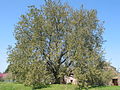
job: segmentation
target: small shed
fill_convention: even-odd
[[[77,78],[76,80],[73,75],[69,75],[71,76],[66,76],[65,75],[64,80],[66,84],[75,84],[76,86],[77,82]]]
[[[119,75],[117,76],[112,78],[109,84],[111,86],[120,86],[120,76]]]

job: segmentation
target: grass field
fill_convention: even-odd
[[[0,83],[0,90],[31,90],[31,88],[30,87],[26,87],[23,85],[19,84],[7,83]]]
[[[110,86],[109,87],[105,87],[93,88],[89,90],[120,90],[120,86]]]
[[[52,85],[46,88],[42,88],[42,89],[40,89],[40,90],[75,90],[77,86],[74,85],[64,85],[63,83],[62,85],[58,85],[57,83],[56,85]],[[39,89],[38,90],[39,90]]]
[[[30,87],[25,87],[24,85],[20,84],[6,83],[0,83],[0,90],[32,90],[32,88]],[[72,85],[59,85],[55,84],[57,85],[51,85],[45,88],[39,89],[35,89],[38,90],[76,90],[76,87],[78,86]],[[112,86],[110,87],[104,87],[92,88],[88,90],[120,90],[120,86]]]

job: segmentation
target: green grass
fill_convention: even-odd
[[[57,85],[54,84],[52,85],[50,85],[50,86],[46,88],[38,89],[36,90],[76,90],[74,89],[78,86],[74,85],[70,85],[60,84],[62,85],[56,84]]]
[[[32,90],[32,88],[30,87],[25,87],[25,86],[21,84],[7,83],[0,83],[0,90]],[[45,88],[39,89],[35,89],[38,90],[75,90],[77,86],[75,85],[68,85],[60,84],[62,85],[55,84],[57,85],[53,84],[55,85],[51,85]],[[110,86],[108,87],[102,87],[92,88],[88,90],[120,90],[120,86]]]
[[[32,90],[31,87],[25,87],[24,85],[20,84],[8,83],[0,83],[0,90]]]
[[[92,90],[120,90],[120,86],[110,86],[106,87],[100,87],[89,89]]]
[[[32,88],[31,87],[27,87],[21,84],[7,83],[0,83],[0,90],[32,90]],[[76,90],[74,89],[78,86],[72,85],[63,85],[65,84],[60,85],[56,84],[57,85],[51,85],[45,88],[39,89],[35,89],[38,90]]]

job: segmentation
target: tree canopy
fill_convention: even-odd
[[[72,71],[78,79],[79,83],[82,83],[82,81],[89,82],[90,85],[96,84],[96,85],[100,84],[98,82],[93,80],[97,80],[102,82],[100,78],[101,72],[102,74],[104,70],[103,68],[105,64],[104,63],[104,59],[103,54],[102,45],[104,41],[102,35],[104,31],[103,23],[97,18],[97,11],[95,10],[90,10],[84,9],[82,6],[81,8],[76,10],[70,7],[69,5],[61,3],[60,1],[45,0],[45,3],[42,7],[38,8],[34,7],[36,6],[29,6],[28,12],[26,14],[22,15],[19,21],[16,25],[14,33],[16,41],[15,47],[11,48],[8,53],[9,57],[8,56],[8,61],[10,64],[10,70],[13,74],[14,79],[19,82],[24,83],[27,85],[32,85],[47,84],[51,82],[54,83],[60,83],[62,79],[63,79],[65,75],[69,75]],[[85,79],[83,80],[80,79]]]

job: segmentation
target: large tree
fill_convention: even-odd
[[[15,47],[9,50],[9,55],[8,60],[10,63],[10,69],[15,77],[15,79],[19,81],[20,82],[26,82],[30,81],[30,77],[35,76],[33,75],[37,75],[39,76],[33,78],[31,83],[34,84],[33,82],[45,82],[46,78],[51,77],[53,83],[60,83],[60,81],[64,76],[65,74],[69,74],[69,71],[73,71],[79,68],[79,70],[83,68],[87,70],[89,66],[97,64],[98,65],[97,69],[96,67],[93,67],[98,70],[102,68],[103,68],[103,59],[101,54],[102,50],[101,49],[103,42],[102,34],[104,30],[104,29],[97,18],[97,15],[96,10],[87,10],[83,8],[79,9],[81,10],[76,10],[72,9],[69,5],[60,3],[60,0],[56,1],[49,0],[45,0],[45,6],[44,4],[41,8],[37,8],[34,6],[30,6],[28,11],[25,15],[21,15],[20,21],[17,23],[14,34],[17,42],[16,41]],[[43,80],[39,79],[41,78],[45,79]],[[45,75],[47,77],[42,77]],[[86,65],[88,65],[87,67],[86,69]],[[43,74],[38,74],[41,73]],[[28,76],[31,75],[33,76]]]

